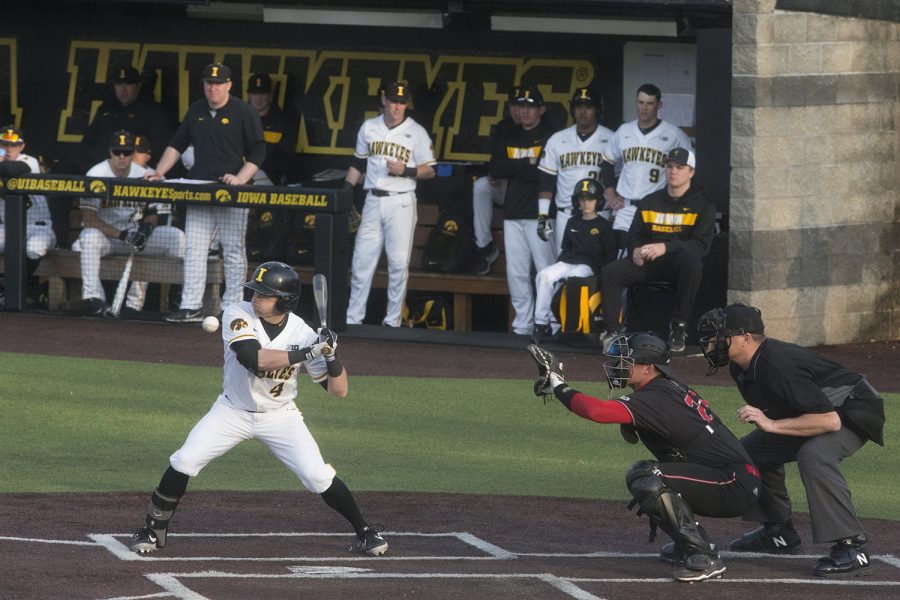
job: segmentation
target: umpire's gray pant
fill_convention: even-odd
[[[761,474],[762,488],[758,505],[744,516],[745,520],[766,523],[783,523],[791,518],[791,504],[785,484],[785,463],[796,462],[806,490],[815,543],[829,542],[855,536],[865,531],[856,514],[848,484],[840,470],[840,462],[861,448],[867,441],[846,427],[842,427],[839,431],[826,433],[809,438],[780,435],[756,430],[745,436],[741,440]]]

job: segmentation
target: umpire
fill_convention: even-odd
[[[562,379],[560,369],[552,370],[545,385],[540,377],[534,391],[539,395],[552,394],[571,411],[583,418],[602,423],[619,423],[626,441],[637,444],[640,440],[657,460],[637,460],[626,473],[626,484],[634,499],[630,507],[636,504],[651,520],[651,542],[656,527],[662,528],[675,542],[663,546],[660,558],[677,566],[674,576],[677,581],[692,582],[720,577],[727,568],[715,545],[693,514],[724,518],[744,515],[755,506],[760,483],[759,474],[738,439],[712,411],[708,403],[693,390],[676,380],[669,366],[670,354],[666,343],[652,333],[616,337],[604,354],[612,360],[604,365],[610,389],[630,387],[635,391],[618,399],[601,400],[571,389]],[[540,349],[532,345],[529,349],[537,361]]]
[[[863,376],[799,346],[766,337],[760,310],[740,303],[706,312],[698,323],[700,345],[710,366],[709,374],[726,364],[747,405],[737,410],[740,421],[755,424],[756,429],[740,440],[760,470],[763,485],[757,510],[749,512],[745,519],[759,521],[763,525],[731,543],[731,551],[794,554],[801,552],[801,541],[791,522],[791,505],[785,484],[785,463],[796,462],[807,493],[814,543],[833,542],[830,554],[819,559],[813,570],[816,576],[860,575],[871,569],[870,556],[864,547],[868,537],[856,514],[848,484],[840,470],[840,462],[853,454],[869,440],[883,446],[884,411],[882,398]]]

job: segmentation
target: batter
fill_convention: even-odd
[[[301,367],[332,396],[345,397],[348,392],[348,375],[336,356],[337,335],[328,329],[320,329],[318,334],[293,312],[299,300],[301,280],[289,265],[274,261],[261,264],[244,286],[253,291],[252,301],[232,304],[223,312],[224,372],[223,390],[210,410],[194,427],[181,448],[170,456],[170,465],[152,495],[145,524],[132,537],[130,549],[139,553],[149,553],[165,546],[169,521],[186,489],[189,478],[195,476],[211,461],[247,439],[258,439],[299,478],[305,489],[321,495],[326,504],[343,515],[352,524],[357,536],[350,551],[373,556],[383,555],[389,546],[379,532],[364,520],[350,491],[325,461],[296,404],[298,375]]]

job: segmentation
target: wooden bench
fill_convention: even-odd
[[[35,275],[46,278],[48,283],[48,309],[53,310],[75,309],[79,305],[81,298],[81,276],[80,253],[68,250],[53,249],[41,261]],[[174,257],[162,256],[144,256],[137,254],[134,259],[130,280],[162,284],[164,286],[183,284],[183,259]],[[224,278],[224,267],[220,257],[210,257],[207,266],[206,286],[203,303],[203,314],[219,314],[221,301],[221,283]],[[118,282],[122,274],[128,255],[107,255],[101,259],[100,280]],[[161,311],[166,313],[168,293],[160,293]],[[5,270],[1,254],[0,256],[0,274]]]

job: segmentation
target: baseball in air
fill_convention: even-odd
[[[211,333],[217,331],[219,327],[219,320],[214,316],[208,316],[203,319],[202,324],[202,329],[207,332]]]

